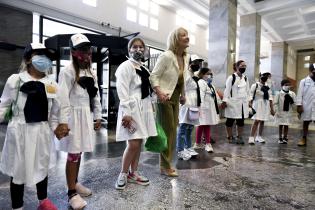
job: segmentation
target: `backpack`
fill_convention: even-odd
[[[232,96],[232,87],[234,84],[236,80],[236,77],[234,73],[232,75],[232,84],[230,92],[231,98]],[[247,82],[247,78],[248,77],[244,76],[245,82]],[[255,90],[255,92],[256,92],[256,91]]]

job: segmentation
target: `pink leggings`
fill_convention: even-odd
[[[206,142],[206,144],[209,144],[210,142],[210,125],[201,125],[197,127],[196,132],[196,143],[199,144],[201,143],[201,139],[203,133],[204,134]]]

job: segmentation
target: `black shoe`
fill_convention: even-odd
[[[228,143],[232,144],[236,144],[237,142],[237,141],[236,137],[230,136],[231,137],[227,137],[228,141]]]
[[[283,144],[287,144],[288,143],[288,139],[289,138],[285,137],[283,139]]]
[[[244,141],[242,137],[237,137],[236,140],[236,144],[244,144]]]
[[[283,140],[283,138],[279,138],[278,143],[279,144],[285,144]]]

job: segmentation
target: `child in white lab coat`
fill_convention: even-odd
[[[120,101],[118,113],[116,132],[116,141],[127,141],[127,146],[125,149],[122,159],[122,165],[120,173],[115,184],[115,188],[119,190],[124,190],[128,182],[146,186],[150,184],[149,179],[142,175],[141,174],[138,169],[142,141],[150,136],[157,136],[152,105],[151,96],[150,96],[153,91],[150,84],[149,79],[150,74],[147,69],[143,66],[144,55],[146,48],[144,41],[137,37],[130,40],[128,44],[128,49],[130,58],[119,66],[116,72],[117,93]]]
[[[212,146],[210,142],[210,138],[211,126],[219,123],[219,109],[221,102],[221,100],[216,91],[214,86],[212,85],[213,75],[212,70],[206,67],[202,67],[199,72],[198,75],[200,79],[198,82],[200,89],[201,100],[200,113],[199,125],[196,132],[196,143],[194,147],[197,149],[202,148],[201,143],[201,137],[204,133],[206,144],[204,149],[208,152],[213,152]]]
[[[287,138],[289,125],[291,125],[293,116],[292,115],[292,109],[295,102],[296,96],[294,92],[290,90],[291,84],[289,80],[285,79],[281,81],[281,90],[276,94],[274,99],[273,101],[275,113],[275,120],[276,122],[279,126],[279,138],[278,143],[281,144],[287,144],[288,142],[288,136]]]
[[[255,142],[265,143],[265,141],[261,136],[263,131],[264,121],[265,121],[269,120],[270,116],[270,114],[274,115],[274,111],[272,101],[272,92],[270,88],[266,83],[268,79],[270,73],[262,73],[264,74],[260,74],[260,80],[251,86],[250,92],[251,98],[250,105],[256,112],[252,118],[254,121],[251,129],[251,133],[248,142],[250,144],[255,144]],[[255,134],[259,125],[259,128],[258,135]]]
[[[9,119],[6,136],[1,158],[0,169],[3,173],[11,177],[10,186],[12,209],[23,209],[23,205],[24,185],[31,186],[36,184],[37,191],[37,195],[39,202],[38,210],[57,210],[56,206],[47,198],[48,172],[50,160],[52,154],[51,152],[54,146],[52,141],[53,131],[56,131],[58,120],[57,84],[47,76],[47,71],[51,68],[52,64],[50,59],[52,55],[43,44],[36,44],[32,43],[25,48],[23,59],[19,74],[14,74],[9,77],[6,83],[1,97],[0,108],[0,121],[3,121],[8,110],[12,111],[12,117]]]
[[[298,146],[306,146],[309,124],[313,121],[315,121],[315,64],[313,63],[314,64],[310,64],[309,71],[309,75],[305,78],[300,81],[300,83],[298,91],[296,100],[297,110],[300,115],[300,117],[303,122],[303,134],[302,138],[298,141]]]

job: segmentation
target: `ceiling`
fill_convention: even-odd
[[[263,36],[264,36],[272,42],[278,42],[285,41],[296,50],[315,48],[315,0],[237,0],[238,4],[238,15],[243,15],[257,13],[262,16],[262,27],[261,31]],[[157,2],[165,2],[164,6],[174,11],[181,9],[187,9],[197,14],[206,21],[209,16],[209,10],[210,0],[160,0]],[[200,26],[206,28],[208,27],[207,22],[203,22]]]

